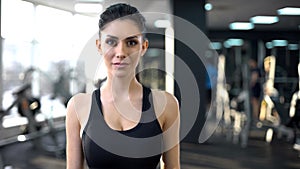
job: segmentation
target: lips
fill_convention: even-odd
[[[112,65],[118,68],[122,68],[127,66],[130,64],[123,62],[113,62]]]

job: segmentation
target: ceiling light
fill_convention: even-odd
[[[299,50],[299,48],[298,44],[288,44],[288,49],[291,50]]]
[[[171,26],[171,24],[169,20],[156,20],[154,23],[155,27],[160,28],[166,28]]]
[[[272,42],[266,42],[265,46],[266,46],[267,49],[272,49],[273,47],[273,46]]]
[[[287,7],[277,10],[277,13],[280,15],[300,15],[300,8],[292,7]]]
[[[218,50],[222,48],[222,44],[219,42],[211,42],[209,46],[209,48],[214,50]]]
[[[224,47],[229,48],[235,46],[242,46],[244,44],[244,40],[242,39],[229,39],[224,42]]]
[[[75,11],[81,13],[99,13],[103,10],[103,6],[101,4],[97,3],[76,3],[74,7]]]
[[[208,11],[212,10],[213,7],[211,3],[206,3],[204,7],[206,11]]]
[[[234,22],[230,24],[229,27],[231,30],[249,30],[254,28],[254,24],[253,23],[245,22]]]
[[[272,43],[273,46],[276,47],[283,47],[288,45],[288,44],[287,40],[273,40]]]
[[[250,18],[250,21],[255,24],[272,24],[278,22],[279,20],[277,16],[257,16]]]

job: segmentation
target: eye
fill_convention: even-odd
[[[108,39],[104,42],[110,46],[116,46],[117,44],[117,40],[113,39]]]
[[[127,42],[127,46],[129,47],[133,47],[137,45],[138,43],[138,41],[136,40],[130,40],[128,41]]]

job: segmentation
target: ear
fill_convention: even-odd
[[[96,46],[98,50],[98,51],[101,55],[102,53],[101,43],[99,39],[97,39],[96,42]]]
[[[145,54],[149,46],[149,41],[146,39],[145,39],[142,45],[142,56]]]

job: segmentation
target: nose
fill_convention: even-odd
[[[120,41],[116,47],[115,48],[115,53],[116,51],[115,55],[116,57],[122,59],[126,58],[127,54],[126,50],[126,46],[124,42]]]

